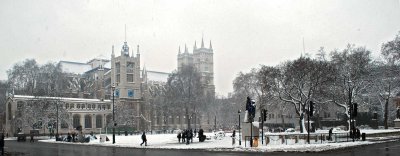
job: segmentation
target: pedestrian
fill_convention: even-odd
[[[2,155],[4,155],[4,147],[5,143],[4,138],[4,133],[2,133],[0,140],[0,150],[2,151],[1,154]]]
[[[193,139],[194,135],[192,129],[190,131],[190,137],[191,143],[193,143]]]
[[[71,142],[72,141],[72,137],[70,133],[68,133],[67,138],[67,142]]]
[[[177,136],[178,140],[179,144],[181,139],[182,135],[181,137],[181,132],[179,132]]]
[[[147,140],[145,132],[144,131],[141,137],[143,142],[140,144],[141,147],[144,142],[146,147],[147,145]]]
[[[188,130],[185,132],[187,133],[186,136],[186,145],[189,145],[190,143],[190,137],[191,139],[190,131]]]
[[[186,131],[185,129],[182,133],[182,143],[185,143],[186,141]]]
[[[236,137],[235,139],[236,134],[235,136],[235,131],[234,129],[231,137],[232,137],[232,145],[236,144],[235,143]]]
[[[74,131],[72,134],[72,142],[75,142],[76,133]]]
[[[32,132],[30,135],[30,142],[34,142],[34,134]]]

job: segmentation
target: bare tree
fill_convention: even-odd
[[[205,94],[204,93],[204,87],[201,83],[200,78],[200,74],[195,67],[188,65],[190,66],[182,66],[181,70],[174,72],[169,76],[168,81],[166,85],[166,96],[167,102],[166,102],[168,109],[171,107],[180,108],[184,108],[187,121],[188,125],[188,129],[190,126],[190,119],[191,115],[199,110],[201,111],[205,111],[207,107],[206,103],[204,103]]]
[[[377,91],[378,97],[380,104],[383,108],[384,112],[383,113],[384,121],[384,125],[385,129],[388,129],[389,107],[389,101],[394,95],[392,94],[398,94],[400,91],[400,80],[397,73],[399,73],[400,69],[399,65],[400,61],[400,33],[396,35],[394,40],[384,43],[381,48],[381,54],[385,60],[379,64],[375,66],[374,79],[375,84],[374,86]]]
[[[36,82],[38,78],[39,70],[39,66],[34,59],[27,59],[21,63],[14,64],[12,68],[7,71],[8,75],[8,82],[10,86],[14,89],[16,94],[29,95],[33,95],[34,90]]]
[[[334,83],[332,85],[329,89],[327,95],[331,96],[333,103],[342,108],[343,108],[349,120],[349,129],[351,128],[350,121],[350,107],[349,103],[357,102],[360,106],[369,104],[369,102],[364,100],[364,97],[369,95],[367,92],[367,88],[371,87],[373,83],[371,79],[371,60],[370,51],[363,47],[357,47],[349,44],[342,52],[336,51],[331,52],[331,61],[334,66],[336,71]]]
[[[281,72],[277,79],[279,83],[276,85],[278,93],[279,98],[283,101],[291,104],[295,108],[296,114],[300,116],[299,122],[300,124],[300,130],[302,133],[306,132],[304,124],[305,114],[307,111],[307,104],[311,101],[321,104],[327,103],[331,101],[324,98],[319,92],[323,86],[327,84],[332,79],[329,76],[334,70],[330,64],[326,62],[313,60],[309,58],[301,57],[300,58],[291,62],[288,62],[282,67]]]

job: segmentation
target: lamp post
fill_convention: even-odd
[[[240,116],[241,110],[238,110],[239,118],[238,123],[239,121],[239,128],[238,129],[239,133],[238,131],[239,135],[239,145],[241,145],[241,135],[240,128],[241,130],[240,121]]]
[[[351,138],[353,139],[353,143],[355,141],[354,132],[355,132],[354,129],[354,122],[352,121],[353,119],[353,113],[352,98],[352,94],[351,85],[352,81],[350,79],[348,82],[348,90],[349,88],[348,92],[349,96],[348,94],[349,98],[348,105],[349,109],[350,123],[349,122],[350,126],[350,128],[349,129],[351,135],[352,133]]]
[[[115,86],[113,83],[112,88],[112,103],[113,111],[112,109],[113,115],[113,144],[115,144],[115,125],[116,127],[115,120],[114,105],[114,96]]]
[[[56,122],[56,139],[58,139],[58,130],[59,116],[59,110],[58,101],[56,101],[56,108],[57,110],[56,115],[57,119]]]

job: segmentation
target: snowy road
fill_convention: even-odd
[[[120,147],[96,146],[86,146],[78,144],[58,144],[42,142],[28,143],[30,142],[17,142],[13,140],[6,140],[6,152],[11,153],[14,155],[23,155],[46,156],[52,156],[56,155],[61,156],[117,156],[132,155],[149,156],[158,155],[162,156],[166,155],[181,156],[203,156],[208,155],[215,156],[250,155],[262,155],[285,156],[289,156],[293,155],[300,156],[318,155],[325,156],[397,156],[400,151],[400,141],[369,145],[367,146],[352,147],[352,148],[335,151],[316,153],[274,152],[257,152],[255,153],[251,152],[245,153],[247,152],[214,152],[202,150],[189,149],[177,149],[173,150],[159,149],[128,148]]]

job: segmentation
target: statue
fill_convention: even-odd
[[[255,102],[253,99],[252,101],[250,97],[247,97],[246,106],[246,110],[248,113],[248,120],[249,122],[253,122],[254,121],[256,106],[255,107]]]
[[[397,119],[400,119],[400,107],[397,107],[397,116],[396,114]]]

